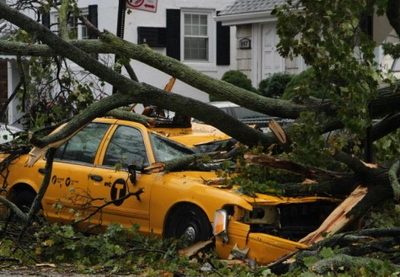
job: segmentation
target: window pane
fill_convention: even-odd
[[[87,29],[87,27],[83,25],[82,27],[81,25],[82,39],[89,39],[88,27]]]
[[[200,23],[200,16],[198,15],[192,15],[192,24],[195,25],[199,25]]]
[[[199,29],[199,35],[203,36],[207,36],[207,26],[200,26]]]
[[[184,29],[184,34],[187,35],[192,35],[191,28],[191,26],[185,26]]]
[[[184,19],[185,26],[187,23],[187,25],[191,24],[191,15],[189,14],[185,14]]]
[[[132,164],[139,165],[148,166],[149,164],[145,147],[143,139],[141,132],[137,129],[132,127],[123,126],[119,126],[113,135],[111,140],[107,148],[104,160],[103,165],[114,166],[117,164],[121,164],[125,167]]]
[[[208,60],[208,39],[206,38],[185,38],[185,59],[194,60]]]
[[[81,33],[81,39],[89,39],[89,35],[88,31],[89,32],[87,27],[85,27],[87,26],[83,24],[79,24]],[[82,14],[87,18],[88,18],[89,14]]]
[[[208,15],[204,14],[184,14],[185,21],[184,26],[184,60],[209,60],[209,52],[208,26]]]
[[[88,163],[93,164],[95,156],[97,152],[100,143],[105,133],[109,127],[109,124],[97,123],[91,123],[82,130],[76,134],[69,140],[65,144],[58,148],[55,154],[55,158],[62,160],[66,160],[71,161]]]
[[[207,25],[207,16],[205,15],[201,15],[200,18],[200,24],[203,25]]]
[[[199,27],[200,28],[199,26],[193,26],[192,28],[193,32],[192,30],[192,35],[196,35],[196,36],[200,35]]]

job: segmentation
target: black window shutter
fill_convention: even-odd
[[[50,13],[43,13],[42,16],[42,23],[45,27],[50,28]]]
[[[180,60],[180,10],[178,9],[167,9],[166,36],[166,46],[167,44],[166,52],[167,56]]]
[[[230,27],[228,26],[222,26],[222,22],[217,22],[217,59],[216,64],[219,65],[229,65],[230,63]]]
[[[365,15],[365,14],[361,16],[360,27],[363,32],[371,38],[373,37],[373,17],[370,15]]]
[[[158,27],[139,27],[137,28],[138,32],[138,44],[146,44],[151,47],[166,47],[166,28]]]
[[[91,23],[93,26],[98,27],[98,5],[89,5],[88,8],[88,19]],[[97,37],[97,35],[93,33],[93,32],[89,30],[89,39],[96,39]]]

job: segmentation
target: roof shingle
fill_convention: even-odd
[[[286,3],[286,0],[235,0],[234,2],[225,9],[218,14],[221,15],[226,15],[241,14],[258,12],[267,11],[272,11],[275,7],[277,5],[281,5]]]

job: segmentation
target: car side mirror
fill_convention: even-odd
[[[132,184],[136,185],[137,181],[136,170],[137,166],[132,164],[133,165],[129,165],[128,168],[129,178]]]

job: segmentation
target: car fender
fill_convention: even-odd
[[[44,166],[45,162],[41,160],[38,164],[33,167],[34,168],[25,167],[25,163],[28,155],[22,155],[17,158],[10,164],[9,169],[10,173],[7,177],[8,180],[12,180],[12,183],[9,183],[8,185],[11,192],[17,191],[19,189],[23,189],[28,186],[38,194],[39,189],[42,184],[44,175],[41,175],[38,171],[41,166],[40,165]],[[2,176],[2,181],[4,181]]]
[[[200,172],[193,174],[185,172],[178,172],[176,173],[164,173],[162,177],[162,182],[157,182],[152,186],[150,209],[150,225],[155,233],[161,233],[169,211],[178,204],[188,203],[196,205],[205,212],[211,223],[213,222],[215,211],[229,205],[238,206],[247,210],[252,210],[251,204],[239,195],[235,194],[228,190],[221,189],[205,185],[201,178],[216,176],[205,174],[210,172]],[[195,177],[196,175],[201,177]]]

